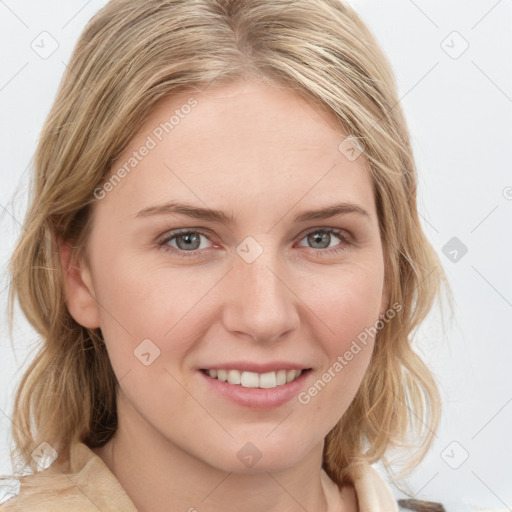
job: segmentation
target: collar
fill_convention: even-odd
[[[76,443],[71,449],[68,471],[62,472],[53,466],[43,471],[30,475],[0,480],[0,512],[11,512],[25,510],[36,510],[40,512],[84,512],[97,509],[106,512],[137,512],[136,508],[116,478],[99,456],[83,443]],[[362,460],[352,465],[351,474],[360,512],[398,512],[397,505],[390,488],[374,467]],[[328,476],[322,468],[321,478],[329,503],[341,503],[340,489]]]

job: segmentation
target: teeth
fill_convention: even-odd
[[[228,370],[227,373],[227,381],[231,384],[240,384],[241,382],[241,376],[239,371],[235,370]]]
[[[251,388],[259,387],[259,376],[257,373],[245,371],[241,373],[241,379],[240,379],[242,387],[253,387]],[[236,371],[238,370],[233,370]]]
[[[261,373],[260,380],[260,388],[273,388],[277,386],[277,383],[276,372],[270,372],[262,374]]]
[[[205,371],[209,376],[230,384],[237,385],[248,388],[261,388],[268,389],[277,387],[293,381],[302,374],[302,370],[280,370],[276,372],[269,372],[261,374],[253,372],[245,371],[241,372],[235,369],[226,370],[218,369],[212,369]]]

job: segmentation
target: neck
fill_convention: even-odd
[[[323,444],[316,447],[296,465],[285,470],[277,472],[262,471],[251,473],[226,472],[187,452],[158,433],[137,414],[120,414],[121,421],[113,438],[104,446],[95,450],[118,480],[139,512],[162,512],[172,510],[211,512],[222,510],[226,512],[239,512],[241,503],[245,512],[297,512],[307,510],[335,512],[349,510],[343,506],[342,497],[335,485],[321,469]]]

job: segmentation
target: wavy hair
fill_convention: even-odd
[[[381,460],[390,472],[389,448],[407,451],[406,474],[419,464],[430,447],[441,416],[441,400],[434,377],[412,346],[414,332],[429,312],[447,279],[437,256],[422,230],[417,209],[417,175],[408,129],[397,96],[397,88],[391,66],[370,30],[352,8],[340,0],[112,0],[92,17],[79,38],[42,131],[35,154],[29,204],[23,230],[10,260],[9,327],[12,336],[13,305],[16,297],[24,314],[43,340],[38,351],[21,380],[15,396],[12,458],[36,471],[30,452],[44,440],[58,450],[60,463],[68,462],[70,446],[80,441],[92,448],[105,444],[117,429],[116,398],[118,383],[111,366],[100,329],[90,329],[77,324],[68,311],[63,290],[63,271],[59,259],[59,243],[63,240],[72,245],[74,258],[85,254],[95,190],[109,175],[113,162],[123,152],[159,99],[183,91],[197,91],[213,83],[229,83],[248,76],[292,89],[316,107],[331,113],[339,124],[340,136],[349,134],[362,143],[364,164],[370,172],[376,199],[390,305],[397,302],[403,307],[377,334],[371,361],[351,406],[325,438],[323,467],[338,486],[350,480],[350,464],[364,458],[370,463]]]

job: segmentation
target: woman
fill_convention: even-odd
[[[14,425],[15,456],[36,474],[16,478],[13,493],[0,510],[224,510],[397,511],[390,488],[370,464],[381,459],[389,470],[387,451],[394,446],[409,450],[406,471],[416,467],[428,450],[440,418],[439,394],[429,370],[411,347],[411,333],[429,311],[444,279],[437,257],[422,231],[416,207],[416,172],[408,134],[390,66],[371,33],[352,9],[337,0],[112,0],[88,23],[76,46],[37,148],[32,198],[23,233],[11,260],[11,302],[17,297],[26,316],[43,338],[43,345],[22,380],[15,399]],[[420,440],[416,448],[408,445],[409,436]]]

